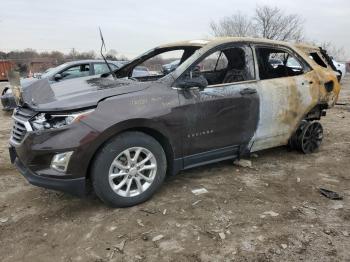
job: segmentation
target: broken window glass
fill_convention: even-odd
[[[233,48],[226,48],[212,53],[207,56],[194,66],[194,69],[200,72],[201,75],[205,77],[209,85],[215,85],[222,84],[239,82],[251,80],[255,79],[254,72],[254,62],[251,48],[245,47],[235,47]]]
[[[256,48],[257,60],[259,71],[259,75],[260,79],[270,79],[284,77],[299,75],[304,73],[304,69],[302,64],[297,57],[288,52],[284,50],[268,48],[262,48],[258,47],[260,48]]]
[[[311,54],[310,52],[310,57],[319,65],[325,68],[327,68],[327,64],[326,63],[322,57],[322,55],[321,55],[316,52],[312,52]]]

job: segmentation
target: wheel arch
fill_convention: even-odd
[[[131,131],[136,131],[144,133],[150,136],[160,143],[165,153],[166,158],[167,162],[167,174],[172,174],[174,169],[174,159],[175,157],[174,148],[171,142],[168,138],[165,131],[161,130],[161,128],[158,128],[153,125],[138,124],[128,123],[123,123],[122,125],[118,125],[110,128],[104,132],[103,131],[102,138],[99,142],[99,144],[94,151],[89,161],[89,162],[86,174],[86,178],[90,179],[91,169],[92,165],[95,158],[101,148],[111,139],[123,133]],[[119,127],[123,125],[123,128]]]

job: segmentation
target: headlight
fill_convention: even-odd
[[[82,111],[68,114],[57,114],[41,113],[35,116],[30,122],[34,130],[54,129],[63,127],[71,124],[75,122],[79,121],[86,116],[94,111],[93,109],[91,110]]]

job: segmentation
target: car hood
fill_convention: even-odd
[[[46,79],[37,80],[22,89],[22,103],[27,106],[37,111],[65,111],[96,106],[99,101],[109,97],[139,91],[145,89],[150,86],[150,83],[141,82],[137,82],[133,80],[125,79],[119,79],[95,77],[90,76],[76,79],[68,80],[56,83],[51,83]]]

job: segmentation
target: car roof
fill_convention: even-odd
[[[298,44],[291,43],[283,41],[272,40],[263,38],[241,37],[217,37],[219,38],[205,39],[191,40],[175,42],[163,45],[158,46],[158,48],[169,48],[179,46],[185,47],[189,47],[193,46],[193,47],[216,46],[222,44],[236,42],[242,42],[262,44],[279,45],[290,47],[296,47],[302,49],[311,49],[315,50],[320,48],[317,47],[312,45],[298,43]]]
[[[65,64],[70,65],[74,65],[88,63],[104,63],[106,62],[102,59],[88,59],[84,60],[77,60],[64,63]],[[119,61],[107,60],[108,63],[110,63],[118,65],[123,65],[121,64],[125,61]]]

